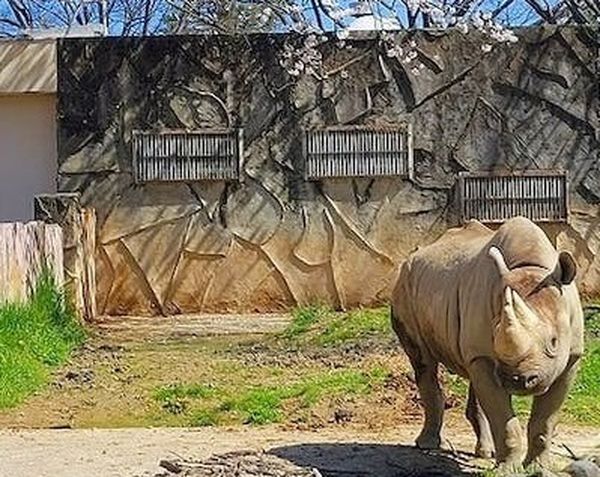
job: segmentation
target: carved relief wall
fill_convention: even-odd
[[[64,39],[59,44],[59,104],[58,109],[59,191],[81,193],[81,202],[98,210],[97,270],[99,311],[109,314],[167,314],[183,312],[275,311],[306,303],[324,302],[339,308],[385,302],[399,263],[416,247],[435,240],[446,228],[457,223],[454,193],[456,174],[461,171],[561,168],[569,170],[571,224],[546,228],[559,246],[573,250],[582,270],[578,278],[586,294],[600,291],[600,218],[597,204],[600,199],[599,139],[596,49],[583,32],[571,28],[521,31],[519,43],[487,49],[476,35],[418,33],[415,38],[424,68],[417,72],[391,56],[373,40],[356,40],[341,48],[333,41],[322,45],[324,76],[290,78],[279,65],[278,55],[286,36],[257,36],[245,38],[195,37]],[[307,183],[303,178],[300,141],[302,128],[354,124],[391,125],[408,119],[414,130],[414,178],[329,179]],[[200,128],[244,127],[244,166],[241,182],[133,183],[130,140],[133,130]]]

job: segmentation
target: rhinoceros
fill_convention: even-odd
[[[415,443],[422,448],[440,447],[444,404],[443,394],[438,381],[438,366],[441,362],[448,370],[469,380],[466,416],[477,436],[476,455],[495,459],[504,465],[518,465],[544,460],[547,456],[559,409],[564,401],[583,352],[583,314],[579,294],[575,284],[576,262],[568,251],[558,252],[543,231],[527,218],[517,217],[507,221],[495,231],[474,220],[461,227],[450,229],[435,242],[416,251],[402,264],[392,296],[391,313],[392,325],[413,368],[425,415],[423,428]],[[527,453],[523,461],[525,439],[511,404],[511,395],[534,395],[527,431]]]

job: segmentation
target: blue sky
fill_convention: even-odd
[[[512,26],[524,26],[539,21],[539,17],[533,13],[526,0],[516,0],[513,4],[499,19],[503,22],[510,24]],[[505,0],[483,0],[482,7],[484,10],[493,11],[498,5],[502,4]],[[9,10],[7,0],[0,0],[0,17],[12,17]],[[113,18],[111,32],[111,34],[121,34],[122,24],[123,23]],[[157,15],[152,24],[152,30],[158,30],[163,20],[162,15]],[[402,21],[406,24],[406,15],[403,7],[398,7],[397,13]],[[306,8],[310,6],[309,0],[302,0],[298,3]],[[561,0],[546,0],[551,7],[555,5]],[[46,5],[59,0],[45,0]],[[342,5],[349,5],[350,0],[343,0]],[[331,28],[331,22],[325,22],[326,27]],[[387,13],[384,7],[380,12],[384,15]],[[28,0],[24,0],[24,3],[28,3]],[[6,30],[6,25],[2,28]],[[378,2],[372,2],[376,5]],[[391,0],[387,3],[392,3]]]

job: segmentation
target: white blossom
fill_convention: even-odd
[[[463,34],[465,35],[468,34],[469,28],[466,22],[459,22],[457,25],[457,29]]]
[[[373,25],[379,34],[379,39],[383,53],[386,57],[400,62],[413,72],[423,71],[424,67],[417,52],[418,44],[414,39],[392,33],[405,24],[406,18],[387,3],[377,0],[322,0],[318,2],[324,29],[315,24],[315,14],[306,3],[287,0],[271,4],[272,0],[265,0],[266,5],[258,16],[260,23],[265,24],[274,21],[283,21],[283,27],[305,35],[304,39],[286,40],[285,46],[280,55],[280,64],[291,76],[312,75],[323,77],[322,57],[320,47],[331,39],[323,32],[332,29],[335,34],[334,43],[338,48],[351,49],[353,43],[345,42],[353,30],[351,26],[361,19],[361,24]],[[480,47],[485,54],[493,50],[493,45],[497,43],[512,43],[519,40],[514,32],[497,22],[491,13],[483,10],[480,3],[473,3],[465,11],[450,5],[444,0],[406,0],[405,13],[426,15],[432,24],[438,28],[443,29],[454,27],[461,33],[466,35],[473,29],[485,34],[486,40]]]
[[[341,29],[337,31],[337,36],[340,40],[344,40],[348,38],[350,33],[351,32],[347,29]]]

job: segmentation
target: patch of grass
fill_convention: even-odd
[[[171,384],[171,385],[160,387],[154,393],[154,399],[159,402],[162,408],[166,411],[172,414],[182,414],[188,409],[188,399],[194,399],[207,398],[215,393],[214,387],[208,385],[198,384],[191,384],[187,385],[179,384]]]
[[[586,424],[600,425],[600,341],[594,340],[587,344],[581,366],[574,384],[565,406],[567,414],[578,422]]]
[[[281,411],[282,401],[289,397],[289,390],[285,388],[268,388],[258,387],[243,393],[240,397],[225,402],[220,408],[220,410],[231,412],[237,412],[242,414],[244,423],[260,425],[280,421],[282,416]]]
[[[170,385],[161,387],[156,390],[154,394],[154,398],[159,401],[164,401],[176,398],[203,398],[208,397],[214,394],[215,390],[213,386],[201,384],[190,384],[186,385],[182,384],[172,384]]]
[[[374,367],[367,372],[344,369],[340,370],[315,373],[291,384],[266,384],[262,385],[250,384],[233,386],[225,381],[220,386],[210,388],[210,392],[202,392],[186,393],[185,390],[198,389],[197,385],[185,386],[179,385],[160,388],[153,394],[163,409],[171,414],[180,414],[189,417],[189,424],[193,426],[208,426],[217,425],[223,422],[259,425],[280,422],[288,416],[285,410],[289,407],[300,409],[309,409],[327,397],[367,395],[389,375],[389,371],[381,367]]]
[[[317,338],[317,344],[324,346],[333,346],[348,342],[354,342],[368,337],[384,335],[391,333],[391,328],[389,314],[389,309],[387,307],[375,309],[361,309],[333,316],[331,320],[324,324],[324,328]]]
[[[292,313],[292,322],[283,333],[283,337],[289,339],[297,337],[305,333],[316,323],[328,317],[333,313],[331,309],[327,307],[318,305],[313,305],[309,306],[296,308]]]
[[[43,272],[31,298],[25,303],[0,305],[0,409],[15,406],[46,383],[51,369],[66,361],[71,351],[83,342],[85,335],[77,320],[74,310],[69,305],[63,292],[58,289],[50,273]]]
[[[219,411],[212,409],[200,409],[194,413],[191,419],[191,425],[195,427],[206,427],[215,426],[219,424]]]
[[[360,309],[342,313],[337,313],[326,307],[318,306],[310,306],[296,309],[293,313],[293,318],[292,322],[282,335],[286,339],[293,339],[300,342],[317,346],[334,347],[350,342],[356,342],[368,337],[379,336],[389,336],[391,332],[389,313],[389,308],[385,307],[374,309]]]
[[[238,397],[226,401],[220,409],[241,413],[244,423],[260,425],[280,421],[282,417],[282,407],[285,401],[293,400],[297,402],[304,408],[309,408],[316,404],[325,396],[333,397],[343,395],[363,395],[369,393],[375,385],[382,383],[388,373],[383,368],[375,368],[368,373],[351,370],[342,370],[310,377],[288,386],[255,387],[244,392]]]
[[[592,303],[584,307],[584,314],[586,335],[591,339],[600,339],[600,304],[596,303]]]

